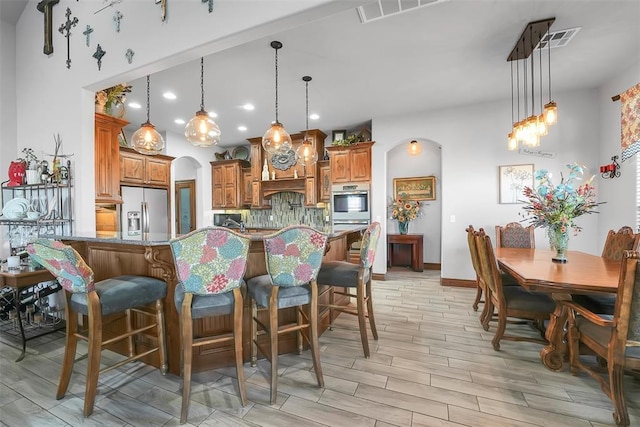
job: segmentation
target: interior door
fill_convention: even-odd
[[[195,214],[196,210],[195,191],[195,180],[175,181],[175,206],[176,212],[175,216],[176,220],[176,234],[179,235],[186,234],[196,229],[196,221]]]

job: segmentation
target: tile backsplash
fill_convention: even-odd
[[[274,228],[281,228],[289,225],[300,224],[304,224],[319,229],[324,227],[329,224],[325,219],[330,213],[328,207],[322,208],[312,208],[304,207],[304,197],[302,194],[290,192],[275,193],[271,198],[271,209],[231,210],[223,211],[226,213],[240,213],[244,222],[247,227]]]

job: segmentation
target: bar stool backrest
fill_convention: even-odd
[[[264,237],[266,267],[274,285],[285,287],[302,286],[316,279],[321,265],[327,240],[327,235],[307,226],[301,225],[294,225],[282,229],[275,233]]]
[[[186,292],[199,295],[220,294],[241,287],[246,267],[250,240],[249,238],[223,227],[206,227],[189,233],[171,240],[170,245],[176,266],[178,279]]]
[[[361,243],[360,262],[361,267],[366,268],[372,268],[375,258],[377,246],[381,230],[380,222],[373,222],[364,232]]]
[[[56,277],[63,288],[72,293],[88,293],[94,291],[94,272],[85,262],[78,252],[72,247],[64,244],[60,241],[40,238],[27,246],[27,252],[32,259],[44,267]]]

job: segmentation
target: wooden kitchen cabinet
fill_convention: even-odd
[[[120,147],[120,183],[128,185],[138,185],[148,187],[157,187],[168,188],[170,185],[170,178],[171,162],[174,158],[169,156],[159,155],[149,156],[143,155],[130,148]]]
[[[355,144],[351,146],[331,146],[326,148],[330,156],[330,171],[331,183],[369,182],[371,179],[371,148],[374,143],[373,141]]]
[[[331,190],[330,161],[318,161],[318,176],[317,180],[318,194],[318,202],[330,202]]]
[[[118,136],[121,132],[122,128],[130,122],[107,115],[99,113],[95,113],[94,151],[95,173],[95,204],[122,204],[122,199],[120,193],[119,143],[118,142]]]
[[[244,205],[249,206],[252,204],[252,177],[251,168],[242,168],[242,179],[243,184],[242,188],[243,202]]]
[[[244,207],[244,200],[243,187],[244,179],[243,168],[250,168],[249,162],[242,160],[221,160],[223,161],[210,162],[212,169],[212,208],[216,208],[235,209]]]

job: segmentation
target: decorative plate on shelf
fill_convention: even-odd
[[[232,158],[235,159],[244,160],[248,160],[249,156],[249,151],[247,147],[243,146],[239,146],[234,149],[232,153]]]

